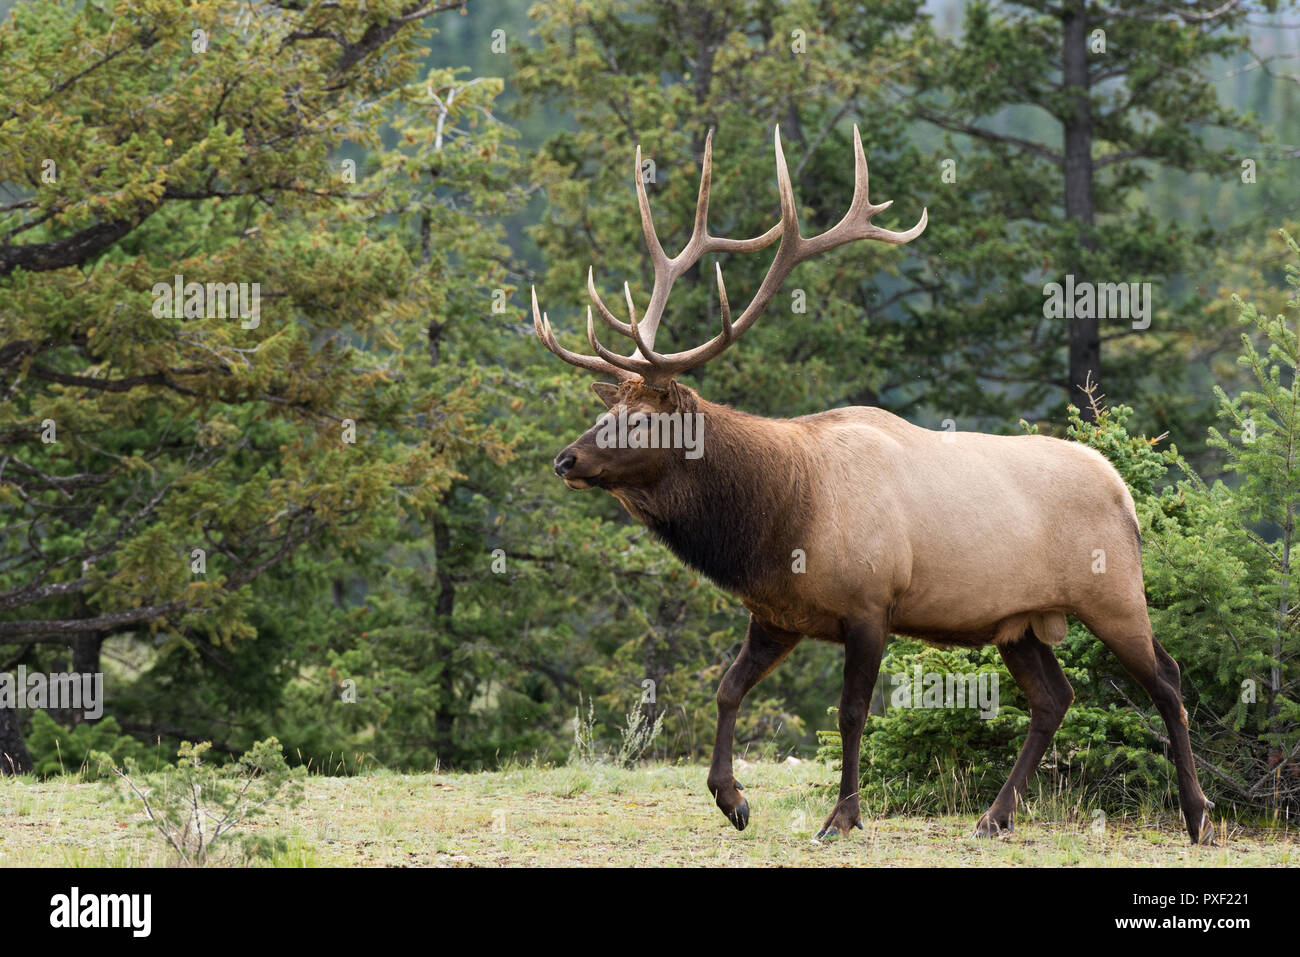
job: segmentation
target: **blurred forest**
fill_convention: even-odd
[[[1027,427],[1092,443],[1113,459],[1138,499],[1155,633],[1180,663],[1207,794],[1259,813],[1300,810],[1300,626],[1291,560],[1300,418],[1295,370],[1300,222],[1300,9],[1286,2],[795,0],[592,0],[420,2],[409,0],[0,0],[0,672],[104,672],[105,716],[0,710],[4,770],[70,771],[91,747],[121,755],[173,754],[183,738],[231,756],[274,734],[294,761],[331,773],[566,760],[589,705],[612,748],[629,716],[664,723],[649,755],[696,760],[712,747],[715,687],[744,639],[744,608],[678,562],[606,494],[570,492],[550,471],[551,457],[596,418],[589,380],[541,348],[528,311],[532,284],[568,346],[581,346],[588,265],[607,300],[624,280],[642,298],[650,283],[633,188],[637,144],[654,165],[648,188],[660,237],[671,254],[689,235],[705,134],[715,127],[713,229],[722,236],[756,236],[778,219],[771,131],[780,123],[806,233],[832,225],[852,195],[851,127],[860,126],[885,227],[904,228],[927,206],[930,228],[909,247],[847,248],[802,266],[743,343],[688,378],[707,397],[760,415],[795,416],[844,405],[878,405],[925,427],[1017,433]],[[1075,626],[1060,653],[1078,697],[1050,761],[1122,804],[1138,778],[1173,788],[1149,701],[1096,641]],[[961,711],[877,713],[868,731],[863,774],[915,782],[961,765],[997,789],[1025,731],[1025,705],[1005,672],[1003,716],[988,723]],[[840,649],[807,643],[747,697],[736,733],[741,753],[813,754],[839,694]],[[1043,286],[1069,276],[1152,287],[1149,323],[1048,318]],[[260,319],[159,312],[154,287],[179,275],[199,282],[260,283]],[[661,339],[683,349],[712,335],[718,308],[712,283],[690,274],[674,290]],[[930,650],[896,641],[883,671],[1002,669],[996,653]],[[771,251],[725,262],[733,301],[756,287]]]

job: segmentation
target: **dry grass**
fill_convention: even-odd
[[[899,816],[866,820],[866,829],[846,839],[817,843],[811,838],[831,806],[821,788],[837,777],[827,765],[806,762],[796,767],[760,763],[740,773],[753,812],[750,828],[735,832],[711,803],[703,767],[657,765],[629,771],[608,767],[518,768],[494,773],[405,775],[382,773],[350,778],[311,778],[302,805],[256,826],[276,828],[290,838],[290,851],[272,862],[278,866],[862,866],[1284,866],[1297,864],[1300,839],[1295,830],[1246,829],[1219,823],[1221,839],[1215,848],[1191,848],[1179,821],[1171,814],[1110,821],[1095,830],[1091,815],[1051,799],[1026,804],[1011,838],[990,841],[968,838],[975,816]],[[0,866],[145,866],[170,864],[160,840],[133,825],[136,816],[112,802],[104,785],[54,781],[0,779]]]

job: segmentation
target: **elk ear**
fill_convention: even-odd
[[[594,382],[591,387],[601,401],[607,409],[612,408],[617,402],[618,391],[619,387],[613,384],[602,382]]]

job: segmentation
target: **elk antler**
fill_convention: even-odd
[[[641,175],[641,152],[637,147],[636,185],[643,230],[654,269],[654,285],[645,316],[638,322],[629,287],[624,285],[630,321],[624,324],[609,312],[596,290],[591,268],[588,273],[588,291],[604,323],[634,341],[638,349],[627,357],[611,352],[597,340],[591,308],[587,313],[587,339],[596,356],[586,356],[570,352],[557,344],[545,314],[539,313],[535,290],[533,294],[534,325],[540,338],[551,351],[573,365],[614,376],[620,380],[638,377],[660,388],[675,376],[718,355],[747,330],[768,305],[792,270],[799,264],[823,252],[858,239],[872,239],[894,244],[907,243],[925,231],[929,214],[925,209],[917,225],[902,233],[873,226],[870,218],[892,205],[892,200],[872,206],[868,197],[868,169],[857,125],[854,129],[855,185],[851,205],[841,221],[822,234],[806,238],[800,235],[796,206],[778,129],[775,134],[775,153],[782,220],[758,238],[735,241],[711,236],[706,228],[711,177],[711,130],[706,140],[695,222],[691,238],[677,257],[667,258],[657,237]],[[673,282],[709,252],[752,252],[765,247],[780,236],[777,253],[753,300],[733,324],[720,265],[715,263],[721,315],[721,330],[711,341],[689,350],[665,355],[654,351],[655,338]]]

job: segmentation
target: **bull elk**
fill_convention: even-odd
[[[676,377],[720,354],[749,330],[797,264],[861,238],[902,245],[923,234],[928,213],[904,233],[873,226],[871,218],[891,205],[869,202],[867,160],[854,127],[855,188],[849,209],[840,222],[818,236],[802,237],[778,129],[774,145],[781,220],[759,237],[741,240],[713,237],[707,226],[713,133],[706,139],[693,232],[681,253],[669,259],[657,238],[637,156],[635,182],[643,232],[653,267],[653,291],[640,319],[626,284],[628,322],[616,318],[602,301],[589,269],[587,290],[601,321],[636,344],[630,356],[610,351],[597,338],[591,305],[587,309],[588,356],[560,346],[532,291],[534,330],[548,349],[572,365],[615,380],[592,385],[608,412],[554,459],[554,469],[572,489],[603,488],[686,563],[738,597],[751,614],[743,647],[719,685],[716,741],[707,783],[720,809],[738,830],[747,826],[750,810],[733,775],[732,748],[737,711],[745,695],[807,636],[844,645],[845,659],[838,723],[844,753],[839,798],[817,836],[860,828],[859,748],[886,639],[891,632],[949,646],[994,645],[1030,703],[1031,717],[1026,740],[1004,787],[974,828],[977,836],[1011,831],[1018,802],[1074,696],[1053,652],[1073,615],[1107,646],[1154,700],[1168,731],[1177,770],[1181,808],[1193,843],[1212,842],[1209,804],[1196,779],[1177,664],[1155,639],[1146,609],[1136,508],[1122,479],[1101,454],[1081,444],[1048,437],[936,432],[913,425],[877,407],[842,408],[793,419],[766,419],[706,401]],[[710,342],[669,355],[655,351],[656,334],[673,283],[707,254],[755,252],[779,240],[776,254],[752,301],[733,322],[720,265],[715,271],[722,326]],[[677,414],[693,417],[704,448],[694,456],[673,442],[605,440],[613,416],[637,431]],[[1105,573],[1093,573],[1097,549],[1105,551]]]

